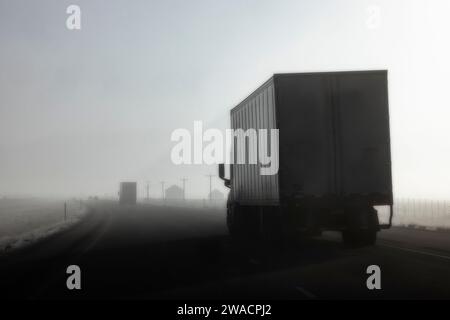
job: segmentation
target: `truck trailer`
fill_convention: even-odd
[[[233,130],[241,129],[245,132],[249,129],[278,129],[278,140],[267,148],[278,160],[278,171],[271,175],[261,175],[262,163],[238,163],[236,158],[239,151],[234,143],[228,177],[225,177],[225,164],[219,164],[219,176],[230,190],[227,202],[227,225],[232,236],[267,236],[284,237],[319,234],[324,230],[341,231],[344,243],[351,245],[375,245],[378,230],[391,227],[393,212],[387,70],[359,71],[276,74],[231,110],[231,126]],[[389,206],[389,221],[383,225],[379,223],[376,206]],[[249,150],[244,152],[247,160]]]
[[[122,182],[120,183],[119,196],[119,204],[124,205],[135,205],[137,201],[137,183],[135,182]]]

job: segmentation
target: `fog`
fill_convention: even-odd
[[[448,81],[450,48],[448,40],[450,2],[446,1],[299,1],[226,0],[208,1],[14,1],[0,0],[0,195],[67,196],[116,195],[119,181],[136,180],[142,197],[145,182],[149,180],[151,197],[161,196],[161,183],[181,185],[181,178],[187,178],[186,195],[191,198],[205,198],[209,189],[207,174],[216,173],[216,167],[203,165],[179,166],[172,164],[169,152],[175,143],[170,141],[171,132],[178,128],[192,129],[194,120],[202,120],[205,127],[224,129],[229,126],[229,110],[274,73],[285,72],[356,70],[363,69],[388,69],[390,102],[394,195],[404,197],[447,198],[450,184],[450,141]],[[68,30],[66,8],[74,3],[81,7],[81,30]],[[225,191],[220,181],[215,177],[213,187]],[[374,7],[380,13],[378,21],[373,22]]]

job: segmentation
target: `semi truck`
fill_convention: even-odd
[[[137,183],[135,182],[122,182],[120,183],[119,196],[119,204],[124,205],[135,205],[137,201]]]
[[[230,190],[227,202],[227,223],[230,234],[234,236],[287,238],[299,235],[316,235],[325,230],[341,231],[343,242],[349,245],[372,245],[376,243],[377,232],[392,225],[393,205],[388,96],[388,70],[359,71],[275,74],[244,100],[231,110],[231,128],[235,131],[241,128],[244,133],[253,128],[258,132],[262,129],[278,129],[278,138],[272,145],[268,137],[268,152],[278,160],[278,172],[270,175],[261,175],[262,163],[238,163],[237,158],[237,143],[233,144],[230,165],[219,164],[219,176]],[[381,224],[376,210],[377,206],[387,206],[389,214],[388,222]],[[250,153],[247,149],[244,156],[247,160]],[[243,138],[248,140],[249,134]]]

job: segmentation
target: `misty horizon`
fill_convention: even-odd
[[[65,27],[66,9],[71,1],[31,3],[23,0],[0,5],[1,72],[0,119],[0,196],[41,196],[78,197],[116,195],[120,181],[137,181],[139,195],[143,195],[146,182],[151,181],[150,195],[157,199],[161,194],[161,181],[166,181],[166,186],[181,185],[181,178],[187,178],[187,198],[205,198],[209,190],[208,174],[218,174],[216,165],[174,165],[169,158],[174,143],[170,139],[171,133],[178,128],[192,129],[194,121],[202,120],[207,128],[225,129],[230,127],[229,111],[274,73],[291,72],[389,69],[389,90],[394,196],[447,199],[450,180],[450,130],[447,124],[449,99],[444,88],[448,71],[450,47],[445,40],[450,25],[446,17],[450,4],[445,1],[419,1],[377,2],[381,9],[380,26],[370,26],[370,1],[320,1],[313,4],[305,1],[286,1],[284,7],[269,1],[236,1],[154,2],[78,1],[83,17],[82,30],[70,31]],[[227,192],[221,180],[214,178],[214,188]]]

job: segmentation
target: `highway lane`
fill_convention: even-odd
[[[224,210],[220,209],[143,206],[125,208],[108,204],[95,206],[95,210],[76,226],[66,232],[51,237],[37,244],[0,259],[0,282],[3,298],[23,298],[40,299],[53,298],[76,299],[116,298],[183,299],[343,299],[348,298],[365,299],[450,298],[450,233],[396,228],[382,231],[376,247],[350,249],[343,246],[337,233],[326,233],[320,238],[302,240],[284,249],[263,247],[255,244],[237,244],[228,237],[225,225]],[[66,287],[66,267],[72,264],[80,265],[82,272],[82,290],[69,292]],[[380,265],[382,289],[373,291],[366,288],[366,267],[373,264]]]

